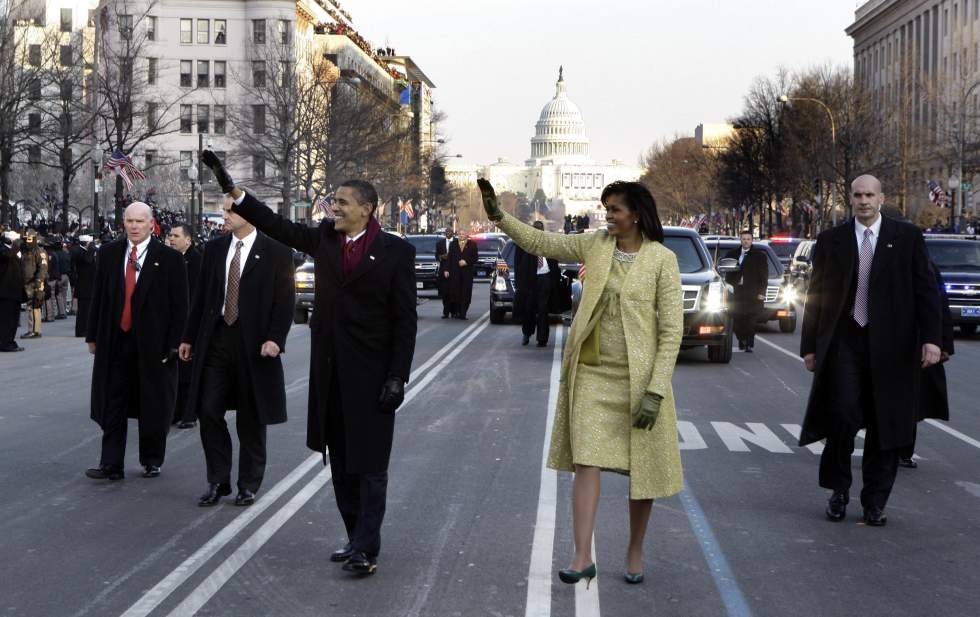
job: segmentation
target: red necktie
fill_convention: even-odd
[[[125,280],[125,300],[119,327],[125,332],[129,332],[132,325],[132,310],[131,301],[136,282],[137,247],[134,245],[131,250],[130,256],[127,262]]]

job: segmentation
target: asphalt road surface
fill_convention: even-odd
[[[957,339],[957,354],[948,365],[953,422],[920,425],[917,470],[900,469],[884,529],[862,526],[856,498],[844,523],[831,524],[822,515],[827,495],[816,483],[819,445],[803,449],[794,445],[811,379],[797,356],[798,335],[763,329],[754,354],[736,353],[730,365],[708,364],[704,350],[682,351],[674,379],[687,488],[683,494],[655,503],[645,553],[646,582],[632,587],[622,580],[627,537],[626,480],[605,475],[594,545],[599,575],[589,588],[563,585],[555,575],[571,558],[570,475],[544,470],[542,460],[557,383],[562,328],[554,327],[548,348],[522,347],[517,326],[491,326],[475,307],[468,322],[441,319],[437,300],[421,305],[415,369],[406,404],[399,410],[379,571],[374,577],[357,580],[327,559],[346,540],[331,490],[330,471],[304,445],[310,331],[303,325],[292,328],[285,361],[290,422],[269,429],[267,477],[253,508],[236,508],[228,498],[218,508],[198,509],[195,501],[205,487],[204,463],[197,430],[172,430],[162,476],[143,480],[136,459],[136,431],[131,429],[125,481],[113,483],[88,481],[82,472],[98,462],[100,430],[87,418],[91,360],[82,341],[72,338],[72,319],[45,325],[43,339],[24,342],[27,352],[0,355],[0,615],[57,616],[399,616],[788,616],[980,616],[980,389],[980,340]],[[474,291],[477,307],[485,302],[486,286]],[[857,457],[855,498],[861,482]]]

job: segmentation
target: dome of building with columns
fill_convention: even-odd
[[[589,149],[590,141],[587,135],[585,123],[577,106],[567,96],[566,85],[563,75],[563,68],[560,68],[555,95],[543,108],[535,127],[535,135],[531,140],[531,157],[528,163],[533,164],[541,161],[548,160],[558,163],[569,162],[584,162],[589,160]]]

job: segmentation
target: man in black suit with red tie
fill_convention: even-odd
[[[920,229],[911,224],[884,217],[880,213],[884,198],[880,181],[866,174],[852,181],[850,201],[855,218],[820,234],[812,258],[812,278],[807,293],[800,354],[814,377],[800,439],[801,446],[827,439],[820,461],[819,485],[832,491],[825,515],[834,522],[845,519],[851,481],[851,459],[858,430],[866,429],[862,464],[863,486],[861,494],[865,525],[885,526],[884,510],[897,473],[900,448],[912,443],[917,418],[921,370],[937,364],[941,358],[941,299]]]
[[[336,501],[350,541],[330,556],[331,561],[343,563],[345,570],[362,575],[374,574],[381,545],[380,532],[386,505],[387,473],[394,429],[395,412],[404,399],[404,385],[409,379],[417,329],[416,298],[414,271],[415,250],[407,241],[382,231],[374,215],[379,201],[375,189],[366,181],[350,180],[339,185],[331,207],[334,217],[313,228],[285,219],[235,185],[214,153],[205,150],[201,160],[211,168],[221,188],[235,200],[232,210],[265,234],[313,257],[316,283],[313,314],[310,322],[311,342],[307,447],[329,456]]]
[[[224,417],[227,409],[236,409],[235,420],[240,449],[236,506],[252,505],[263,479],[266,461],[266,426],[285,422],[287,418],[284,377],[280,354],[284,352],[295,303],[294,271],[291,249],[256,230],[252,225],[230,210],[232,199],[226,198],[224,209],[225,228],[230,232],[207,243],[186,329],[179,350],[181,361],[189,362],[194,358],[186,408],[200,420],[200,432],[206,460],[208,488],[198,501],[200,507],[214,506],[231,491],[232,443]]]
[[[124,210],[125,237],[103,245],[98,253],[94,287],[86,336],[89,351],[95,356],[91,390],[91,417],[103,430],[100,466],[85,471],[91,479],[123,479],[128,416],[137,418],[139,430],[139,462],[144,467],[143,478],[158,477],[164,460],[167,436],[174,410],[177,386],[177,350],[187,317],[188,293],[186,270],[181,255],[152,237],[152,215],[149,205],[135,201]]]

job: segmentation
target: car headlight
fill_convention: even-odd
[[[507,292],[507,279],[503,276],[498,273],[494,278],[493,286],[493,290],[499,292]]]
[[[313,282],[314,278],[314,274],[309,272],[298,272],[295,277],[297,282]]]
[[[784,301],[788,303],[794,303],[798,301],[799,297],[794,287],[789,285],[785,285],[782,289],[782,293]]]
[[[711,312],[719,312],[725,308],[723,283],[720,281],[715,281],[708,284],[703,305],[704,310]]]

